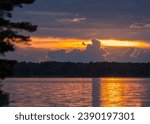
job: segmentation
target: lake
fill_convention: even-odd
[[[150,79],[148,78],[9,78],[5,80],[5,86],[4,84],[3,90],[4,90],[10,93],[10,100],[12,101],[10,104],[11,107],[83,107],[92,107],[90,106],[97,107],[99,106],[104,107],[136,107],[143,106],[150,107]]]

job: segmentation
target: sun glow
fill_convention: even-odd
[[[150,44],[146,43],[142,41],[135,41],[121,40],[111,40],[107,39],[109,40],[105,39],[107,40],[101,40],[101,41],[104,46],[119,47],[130,47],[143,48],[150,47]]]
[[[45,37],[46,38],[42,37],[31,37],[32,41],[29,46],[23,45],[19,45],[20,47],[24,47],[41,48],[53,50],[64,49],[68,50],[75,49],[84,49],[85,47],[85,45],[83,45],[83,41],[86,44],[91,44],[91,39],[77,39],[65,38],[61,38]],[[144,48],[150,48],[150,44],[147,43],[143,41],[133,41],[123,40],[107,39],[99,39],[97,40],[101,41],[102,46],[107,47],[127,47]]]

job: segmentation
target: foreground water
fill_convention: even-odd
[[[54,106],[59,107],[67,107],[72,106],[70,107],[92,106],[97,107],[95,106],[109,107],[113,106],[114,107],[119,107],[130,106],[134,107],[141,106],[145,106],[150,107],[150,79],[146,78],[11,78],[5,80],[4,90],[10,93],[10,97],[11,101],[10,106],[15,107],[27,107],[25,106],[34,107],[36,106],[41,107],[47,106],[52,107]]]

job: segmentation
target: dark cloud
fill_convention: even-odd
[[[44,27],[40,28],[39,26],[39,31],[35,33],[32,34],[38,36],[40,35],[42,37],[48,36],[52,36],[58,38],[63,38],[86,39],[90,39],[94,37],[98,38],[99,39],[111,39],[126,40],[139,40],[144,41],[149,43],[150,39],[150,34],[149,36],[150,30],[150,29],[145,30],[129,29],[87,29],[81,28],[83,29],[75,28],[71,29],[66,27],[67,28],[54,28]]]
[[[72,50],[71,52],[67,52],[64,50],[53,51],[49,51],[47,56],[48,56],[50,61],[58,61],[65,62],[63,61],[76,62],[90,62],[90,61],[94,62],[107,61],[107,55],[109,54],[105,49],[101,48],[101,44],[99,40],[93,39],[92,42],[92,44],[87,44],[86,49],[83,51],[81,51],[77,49]],[[84,44],[85,46],[85,43]]]
[[[41,36],[66,37],[83,38],[87,37],[89,38],[94,37],[103,38],[103,34],[95,32],[95,36],[91,36],[91,32],[87,32],[92,29],[97,30],[101,30],[101,32],[106,29],[111,31],[104,32],[105,38],[127,39],[136,40],[145,40],[150,41],[149,33],[142,29],[149,27],[150,19],[149,14],[150,16],[150,1],[148,0],[92,0],[41,0],[37,0],[33,5],[27,6],[23,9],[16,9],[14,12],[14,20],[20,20],[24,19],[30,21],[39,25],[39,30],[33,35],[37,36]],[[41,27],[46,27],[49,31],[42,33]],[[74,28],[75,29],[85,31],[86,29],[86,34],[82,33],[82,36],[80,31],[75,32]],[[138,28],[143,31],[134,31],[134,33],[131,33],[133,29]],[[121,29],[125,33],[116,35]],[[52,29],[61,29],[59,30],[54,30]],[[138,26],[142,24],[145,25]],[[140,37],[136,37],[140,35]]]

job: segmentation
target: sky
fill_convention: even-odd
[[[70,61],[74,62],[107,61],[130,62],[150,62],[150,34],[149,36],[150,30],[150,0],[36,0],[34,4],[30,5],[24,5],[24,8],[16,8],[13,13],[13,21],[28,21],[34,24],[38,24],[38,29],[35,33],[31,34],[31,40],[29,47],[22,44],[16,44],[16,51],[12,53],[8,53],[6,57],[13,59],[16,59],[20,61],[32,61],[36,62],[45,61]]]

